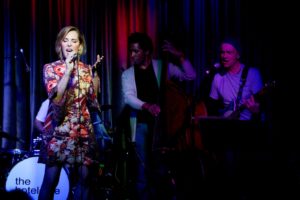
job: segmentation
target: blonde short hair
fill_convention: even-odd
[[[62,28],[58,34],[56,39],[55,46],[55,50],[59,58],[62,60],[64,59],[61,47],[61,40],[63,40],[68,33],[72,31],[76,31],[78,33],[78,37],[80,45],[79,50],[78,52],[79,56],[85,54],[86,52],[86,44],[84,35],[77,27],[71,26],[67,26],[63,28]]]

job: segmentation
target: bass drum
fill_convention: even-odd
[[[10,171],[6,181],[6,190],[9,191],[19,189],[27,193],[31,196],[33,200],[37,200],[40,190],[44,175],[45,165],[46,164],[38,163],[38,157],[32,157],[25,159],[15,165]],[[67,199],[69,192],[69,181],[67,173],[63,168],[60,175],[59,182],[55,192],[54,199],[57,200]]]

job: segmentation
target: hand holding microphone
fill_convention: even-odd
[[[76,54],[73,54],[72,59],[71,57],[70,63],[74,62],[78,60],[78,53],[74,53]]]
[[[67,57],[65,61],[67,69],[67,70],[70,74],[73,70],[75,66],[76,62],[78,59],[78,53],[74,53],[73,55]]]

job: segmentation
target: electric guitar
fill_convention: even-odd
[[[257,93],[253,95],[255,100],[258,101],[260,100],[262,96],[266,94],[270,89],[275,88],[276,81],[274,80],[267,83],[265,83],[264,87],[258,92]],[[227,111],[225,115],[224,113],[224,117],[230,119],[238,119],[240,115],[240,114],[246,107],[246,105],[244,104],[239,104],[241,105],[237,105],[235,110],[231,111],[232,112]]]

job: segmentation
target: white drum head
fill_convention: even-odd
[[[34,200],[38,200],[38,195],[40,191],[43,179],[44,174],[45,164],[38,163],[38,157],[30,157],[16,164],[10,171],[6,181],[6,190],[9,191],[17,189],[21,189],[30,195]],[[63,168],[61,171],[59,182],[54,195],[54,200],[62,200],[67,199],[69,191],[69,183],[68,176],[65,170]]]

